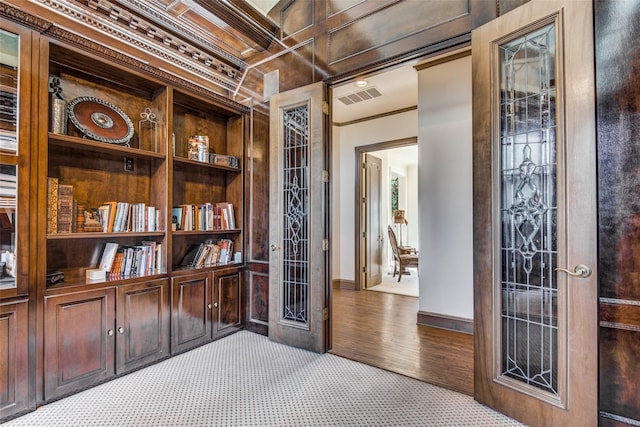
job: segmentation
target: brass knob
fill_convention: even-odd
[[[217,309],[218,305],[218,302],[215,302],[214,304],[214,308],[215,306]]]
[[[211,309],[212,309],[212,304],[208,304],[208,308]]]
[[[555,271],[561,271],[566,273],[573,277],[583,278],[587,278],[588,277],[592,274],[592,270],[588,266],[583,264],[580,264],[575,266],[574,271],[571,271],[567,269],[563,268],[556,268]]]

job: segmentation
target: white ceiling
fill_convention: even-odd
[[[409,107],[417,106],[417,73],[413,66],[409,65],[403,67],[384,72],[379,74],[363,77],[369,84],[364,88],[355,87],[354,81],[333,87],[333,123],[344,123],[394,111]],[[408,147],[404,147],[387,150],[387,154],[393,156],[394,164],[407,166],[416,164],[418,156],[416,145]],[[355,103],[347,106],[337,98],[373,87],[381,92],[382,96]]]
[[[417,105],[417,73],[413,66],[408,65],[378,74],[361,77],[369,83],[365,88],[356,87],[354,81],[349,82],[342,85],[333,87],[333,122],[342,123],[382,114]],[[383,96],[356,103],[347,106],[337,99],[340,97],[369,88],[376,88]]]

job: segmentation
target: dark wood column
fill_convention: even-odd
[[[598,165],[599,219],[599,274],[600,296],[599,312],[600,332],[599,358],[600,376],[600,426],[628,426],[640,424],[640,395],[637,389],[640,379],[640,310],[640,42],[637,35],[640,30],[640,2],[595,1]]]

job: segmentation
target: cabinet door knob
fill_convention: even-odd
[[[108,333],[109,336],[113,336],[114,335],[114,331],[111,329],[109,329],[107,333]]]
[[[119,327],[118,330],[119,333],[122,334],[124,333],[124,329],[123,327]]]
[[[212,304],[208,304],[208,308],[211,309],[212,309]]]
[[[272,251],[276,251],[280,248],[274,244],[271,245],[271,249]]]
[[[214,304],[214,308],[215,306],[217,309],[218,305],[218,302],[215,302]]]

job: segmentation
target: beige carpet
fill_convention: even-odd
[[[411,270],[411,275],[404,274],[400,282],[397,281],[398,277],[383,276],[381,284],[366,289],[368,290],[380,292],[397,294],[415,297],[419,297],[419,279],[417,276],[417,271],[414,269]]]
[[[5,426],[40,427],[209,427],[217,426],[242,427],[412,427],[521,426],[521,424],[474,401],[472,397],[456,393],[416,380],[330,354],[317,354],[275,343],[263,336],[243,331],[58,401],[42,406],[34,412],[8,422]]]

